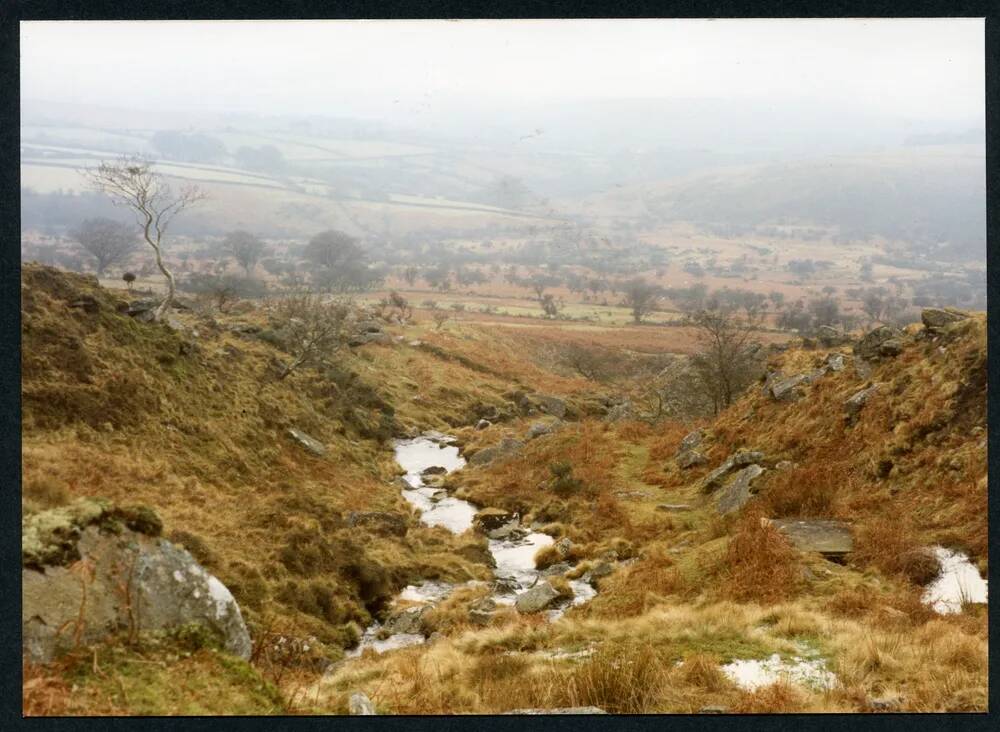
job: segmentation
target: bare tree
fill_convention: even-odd
[[[268,250],[267,246],[257,237],[251,233],[243,230],[238,230],[228,233],[223,242],[223,248],[244,270],[249,277],[261,258]]]
[[[699,376],[702,388],[713,404],[715,413],[729,406],[732,402],[756,377],[755,362],[760,346],[753,336],[762,321],[759,313],[742,318],[727,310],[701,310],[690,318],[697,331],[703,349],[693,357],[692,362]]]
[[[106,269],[110,266],[124,262],[136,250],[138,242],[133,228],[116,221],[101,217],[84,220],[71,234],[83,250],[93,256],[96,261],[96,272],[99,277],[103,276]]]
[[[623,293],[625,306],[631,309],[633,318],[635,324],[640,324],[643,317],[654,310],[660,297],[660,289],[655,285],[651,284],[640,278],[635,278],[624,283],[620,286]]]
[[[144,241],[153,249],[157,266],[167,281],[168,294],[153,313],[154,320],[160,320],[167,311],[174,299],[176,290],[175,277],[163,262],[163,243],[169,225],[179,213],[205,198],[205,194],[195,186],[185,186],[175,193],[162,175],[154,172],[150,162],[138,156],[124,156],[114,161],[102,161],[98,167],[82,171],[93,188],[108,195],[115,205],[125,206],[133,211],[142,229]]]
[[[292,361],[282,367],[276,380],[281,381],[302,366],[318,362],[338,351],[344,341],[345,321],[350,309],[349,301],[340,299],[326,302],[317,295],[307,293],[282,299],[278,302],[274,315],[275,324],[285,335],[286,348],[292,355]]]

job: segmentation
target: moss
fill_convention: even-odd
[[[162,523],[154,511],[147,506],[116,507],[108,500],[96,498],[82,498],[67,506],[48,510],[24,517],[22,521],[22,566],[37,568],[48,566],[68,565],[80,557],[76,544],[83,530],[92,525],[99,527],[101,531],[119,533],[123,525],[135,531],[154,536],[158,536],[162,528]]]

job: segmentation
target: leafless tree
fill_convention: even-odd
[[[149,161],[137,156],[125,156],[113,161],[102,161],[98,167],[82,171],[94,189],[107,194],[115,204],[129,208],[135,215],[143,233],[144,240],[153,249],[157,266],[167,281],[168,291],[167,295],[154,312],[154,320],[160,320],[167,311],[174,299],[176,290],[175,277],[163,262],[163,243],[169,224],[182,211],[204,199],[206,195],[195,186],[185,186],[175,193],[162,175],[154,171]]]
[[[257,237],[248,231],[238,230],[228,233],[223,242],[223,248],[244,270],[249,278],[262,256],[268,251],[267,246]]]
[[[108,267],[124,262],[137,248],[137,238],[134,228],[110,219],[100,217],[84,220],[71,234],[83,250],[93,256],[96,261],[96,272],[98,277],[103,276]]]
[[[729,406],[732,402],[756,377],[756,359],[760,346],[754,336],[761,323],[761,316],[757,314],[742,318],[727,309],[700,310],[691,317],[691,322],[697,329],[702,348],[693,358],[693,364],[699,376],[702,388],[713,404],[715,413]]]
[[[273,317],[277,326],[285,335],[284,340],[293,360],[284,365],[279,372],[276,380],[281,381],[302,366],[318,362],[338,351],[344,341],[345,321],[350,309],[349,301],[341,299],[326,302],[317,295],[308,293],[281,299],[277,304]]]
[[[660,289],[656,286],[647,282],[640,278],[636,278],[623,283],[620,287],[623,293],[625,306],[631,309],[635,325],[641,323],[643,317],[654,310],[660,297]]]

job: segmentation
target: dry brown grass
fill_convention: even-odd
[[[801,577],[797,553],[783,536],[771,525],[761,521],[763,514],[756,509],[744,513],[734,528],[727,550],[725,563],[720,575],[720,590],[727,596],[739,601],[774,602],[792,596],[797,592]]]

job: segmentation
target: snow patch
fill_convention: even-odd
[[[828,689],[833,687],[836,682],[836,676],[827,670],[823,659],[808,660],[796,657],[789,661],[783,661],[777,653],[763,660],[746,659],[736,660],[720,667],[724,674],[738,685],[751,691],[783,680],[817,689]]]

